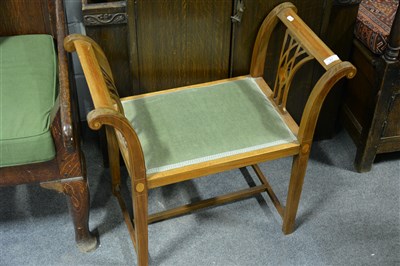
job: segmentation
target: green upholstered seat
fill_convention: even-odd
[[[295,142],[296,138],[285,124],[270,102],[252,78],[245,78],[240,80],[232,81],[206,87],[196,88],[160,94],[144,98],[122,99],[125,114],[138,134],[143,150],[148,174],[159,172],[198,163],[281,144]]]
[[[55,103],[57,78],[56,57],[53,40],[50,35],[18,35],[20,36],[0,37],[0,167],[26,164],[45,161],[53,159],[55,155],[55,149],[50,130],[50,113]]]

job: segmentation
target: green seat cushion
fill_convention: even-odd
[[[50,160],[55,157],[55,149],[50,130],[50,114],[56,98],[57,66],[53,40],[50,35],[22,35],[18,36],[0,37],[0,153],[0,167],[26,164]]]
[[[283,121],[271,103],[252,78],[245,78],[234,81],[228,81],[221,84],[172,92],[141,98],[127,99],[122,101],[126,117],[131,123],[137,133],[143,149],[147,172],[149,174],[181,167],[251,151],[285,143],[296,142],[297,139]]]

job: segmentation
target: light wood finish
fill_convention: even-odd
[[[286,112],[286,108],[287,100],[292,81],[295,75],[300,68],[306,63],[315,58],[311,55],[307,54],[307,53],[291,34],[289,30],[287,30],[285,36],[278,65],[281,69],[276,76],[274,90],[273,88],[274,96],[273,94],[274,100],[283,112]],[[291,57],[291,52],[293,54]],[[286,70],[290,69],[290,71]]]
[[[253,77],[262,77],[264,73],[264,69],[267,52],[267,50],[272,33],[276,26],[279,20],[277,15],[284,10],[288,8],[292,8],[295,9],[295,6],[291,3],[283,3],[272,10],[264,20],[260,28],[254,45],[251,63],[250,68],[250,75]]]
[[[279,200],[269,183],[267,179],[262,172],[260,168],[257,164],[253,165],[252,166],[252,167],[260,181],[262,182],[265,187],[267,193],[275,207],[278,212],[283,219],[284,213],[284,208],[281,204]]]
[[[296,11],[290,8],[286,8],[278,14],[279,19],[284,23],[290,33],[301,45],[307,52],[308,54],[313,56],[320,64],[323,67],[327,70],[327,69],[340,62],[340,60],[327,64],[323,61],[334,54],[318,37],[300,18],[296,13]]]
[[[187,180],[220,172],[243,167],[261,162],[290,156],[299,153],[299,144],[295,143],[288,143],[257,150],[210,161],[187,166],[170,170],[148,175],[148,179],[147,180],[149,188],[153,188],[162,186]]]
[[[304,63],[312,58],[322,64],[326,58],[333,54],[295,13],[295,7],[289,3],[283,3],[274,9],[268,16],[261,27],[255,44],[250,75],[260,87],[284,121],[297,138],[296,142],[283,144],[165,171],[152,174],[146,174],[143,151],[135,130],[124,115],[119,98],[115,97],[114,86],[111,73],[108,73],[108,64],[97,46],[86,37],[75,35],[65,40],[65,46],[70,51],[76,50],[81,61],[96,108],[88,114],[89,127],[96,130],[100,129],[103,125],[107,126],[107,135],[109,146],[110,161],[117,159],[117,145],[121,153],[131,178],[132,190],[133,218],[130,217],[119,193],[119,174],[116,161],[112,163],[113,189],[120,203],[126,221],[133,219],[134,227],[129,221],[128,228],[137,251],[138,265],[148,265],[148,223],[159,221],[207,207],[223,204],[264,192],[268,194],[283,220],[283,230],[285,234],[292,232],[301,193],[316,122],[324,99],[334,84],[343,77],[354,77],[356,70],[350,63],[337,60],[330,64],[323,66],[326,70],[315,86],[307,102],[300,125],[297,125],[285,108],[287,95],[291,84],[290,77]],[[154,214],[148,215],[148,190],[154,188],[232,169],[252,166],[262,185],[260,185],[186,205]],[[282,87],[275,87],[275,93],[263,79],[262,76],[269,39],[275,25],[281,20],[286,20],[288,16],[293,16],[295,23],[284,22],[288,27],[287,39],[299,53],[282,53],[282,59],[277,72],[280,80],[289,78]],[[286,207],[282,206],[267,179],[256,164],[261,162],[289,156],[294,156],[292,171],[286,203]],[[247,76],[194,85],[158,92],[123,98],[122,102],[157,95],[161,97],[167,93],[208,86],[245,78]]]
[[[171,209],[154,214],[150,215],[148,219],[149,223],[151,223],[164,220],[181,215],[188,213],[193,212],[197,210],[209,207],[223,204],[237,200],[242,199],[253,196],[259,194],[263,192],[267,189],[266,185],[257,186],[240,190],[225,195],[219,196],[204,200],[197,201],[197,202],[185,205],[172,209]]]

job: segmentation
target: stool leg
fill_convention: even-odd
[[[299,202],[301,194],[308,161],[309,153],[308,151],[307,153],[294,156],[293,161],[290,181],[289,184],[288,192],[285,210],[283,219],[283,223],[282,230],[284,234],[291,234],[294,230],[295,220]]]
[[[145,182],[139,182],[135,181],[133,190],[136,189],[133,196],[134,210],[134,225],[135,229],[136,249],[138,260],[138,266],[148,266],[148,193],[147,188]]]

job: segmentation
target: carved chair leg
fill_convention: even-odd
[[[65,194],[68,196],[67,199],[69,210],[74,225],[75,233],[75,239],[78,247],[80,251],[85,252],[89,252],[97,248],[98,244],[96,236],[92,235],[89,229],[88,223],[89,219],[89,195],[88,186],[86,178],[80,178],[80,177],[70,181],[64,182],[54,182],[42,183],[41,186],[48,189],[52,189]]]
[[[298,155],[294,156],[293,161],[290,181],[289,184],[288,192],[285,210],[283,220],[282,230],[284,234],[289,234],[294,231],[295,221],[301,194],[309,156],[309,147],[306,151]]]
[[[90,202],[89,195],[88,186],[86,178],[82,180],[69,182],[64,183],[64,193],[69,196],[67,199],[70,212],[72,217],[75,229],[75,237],[78,248],[83,252],[88,252],[93,250],[97,248],[97,238],[90,233],[88,224],[89,218],[89,206]]]
[[[136,240],[136,249],[138,260],[138,266],[148,266],[148,192],[146,186],[144,182],[138,182],[134,184],[135,192],[133,193],[134,213],[135,238]]]

